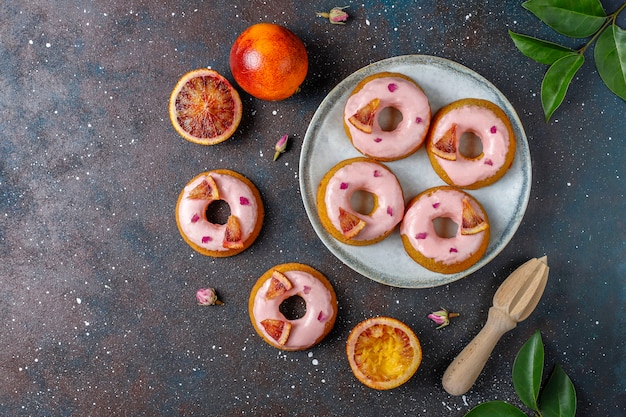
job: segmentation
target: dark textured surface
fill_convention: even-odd
[[[349,3],[352,17],[346,26],[334,26],[314,13],[338,5],[326,2],[258,1],[157,2],[149,1],[4,1],[0,7],[0,414],[9,416],[166,415],[381,415],[460,416],[481,401],[500,399],[519,405],[509,376],[517,349],[538,328],[546,346],[546,374],[555,362],[561,364],[577,388],[579,416],[618,416],[626,413],[625,303],[626,249],[624,183],[626,104],[607,90],[598,77],[590,54],[551,123],[544,123],[539,94],[544,68],[519,54],[508,37],[506,29],[579,45],[552,33],[515,1],[366,1]],[[528,135],[533,165],[531,200],[517,235],[495,260],[467,278],[443,287],[415,290],[387,287],[356,274],[331,255],[318,239],[306,217],[298,187],[299,150],[307,125],[322,99],[341,79],[373,61],[404,54],[434,54],[462,63],[492,81],[515,106]],[[244,117],[236,136],[218,146],[204,147],[186,142],[174,132],[166,112],[170,91],[183,72],[209,65],[231,79],[227,54],[238,33],[260,20],[289,26],[306,43],[311,67],[300,94],[282,102],[262,102],[243,93]],[[340,309],[336,327],[322,343],[308,351],[285,353],[268,346],[255,334],[247,314],[248,292],[258,276],[275,264],[293,261],[308,263],[323,272],[336,287]],[[233,258],[211,259],[197,254],[181,240],[173,216],[176,197],[185,183],[201,171],[227,167],[248,176],[262,192],[267,214],[261,236],[249,250]],[[534,314],[502,339],[473,389],[461,398],[448,396],[439,381],[447,365],[483,325],[494,291],[505,276],[527,258],[548,254],[551,270],[546,293]],[[409,324],[420,337],[424,351],[423,365],[409,382],[393,391],[374,392],[352,377],[343,349],[349,330],[361,320],[377,315],[391,315]],[[436,331],[426,315],[443,306],[463,314],[445,329]],[[225,306],[198,307],[194,291],[203,286],[216,286]],[[273,144],[285,133],[292,137],[289,150],[273,163]],[[616,9],[619,1],[606,1],[607,11]]]

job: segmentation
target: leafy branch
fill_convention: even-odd
[[[570,379],[560,366],[556,365],[542,390],[541,390],[544,362],[544,349],[540,332],[536,331],[522,347],[516,357],[513,367],[512,379],[515,390],[521,401],[528,407],[537,413],[537,417],[574,417],[576,412],[576,396],[575,389]],[[464,417],[490,417],[494,416],[507,417],[527,417],[523,411],[508,403],[501,401],[490,401],[478,405],[468,412]]]
[[[549,67],[544,76],[541,87],[541,100],[547,122],[562,103],[573,78],[585,61],[584,52],[595,42],[594,58],[598,72],[605,85],[621,99],[626,100],[626,31],[616,24],[617,16],[626,9],[626,2],[608,16],[599,0],[528,0],[521,5],[531,12],[543,22],[559,33],[571,38],[581,39],[590,38],[583,46],[576,50],[556,43],[509,31],[511,37],[516,47],[526,56]]]

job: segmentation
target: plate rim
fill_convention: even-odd
[[[344,264],[363,276],[381,284],[405,288],[430,288],[448,284],[468,276],[488,264],[508,245],[519,227],[525,214],[530,198],[532,182],[532,167],[527,137],[516,110],[503,93],[484,77],[470,68],[449,59],[431,55],[410,54],[391,57],[371,63],[353,72],[338,83],[324,98],[316,110],[308,125],[302,144],[299,161],[299,183],[303,202],[308,219],[318,237],[329,251]],[[434,279],[427,280],[399,279],[403,282],[390,281],[383,276],[371,276],[367,267],[358,260],[346,258],[339,248],[347,245],[337,241],[325,230],[319,221],[316,206],[316,185],[309,189],[310,178],[306,163],[307,153],[311,148],[315,129],[328,115],[333,106],[328,104],[341,96],[346,87],[356,83],[369,74],[386,70],[396,64],[423,65],[445,67],[473,78],[497,96],[506,108],[503,109],[510,119],[513,129],[516,134],[516,146],[527,156],[521,165],[522,185],[518,201],[518,208],[507,222],[500,239],[494,246],[491,241],[488,249],[479,262],[462,272],[451,274],[440,274],[424,269],[428,275],[433,275]]]

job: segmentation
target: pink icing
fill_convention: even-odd
[[[342,167],[329,179],[324,200],[329,218],[336,229],[341,232],[339,217],[339,207],[355,215],[365,221],[366,225],[353,240],[371,240],[387,233],[394,228],[402,219],[404,211],[404,199],[401,187],[395,175],[380,164],[366,161],[356,161]],[[352,208],[350,201],[352,194],[358,190],[366,191],[376,196],[377,204],[375,210],[369,214],[360,214]],[[350,186],[345,189],[340,188],[340,184],[349,182]],[[379,175],[374,175],[377,171]]]
[[[425,193],[408,208],[400,227],[400,233],[408,238],[412,246],[426,257],[449,265],[463,261],[478,251],[485,237],[485,233],[481,232],[471,235],[461,235],[462,213],[462,200],[467,194],[457,190],[447,188],[437,190],[430,194]],[[442,217],[449,218],[459,226],[455,237],[448,238],[439,237],[434,228],[433,220]],[[479,215],[487,217],[476,202],[470,198],[469,202]]]
[[[384,77],[374,79],[366,84],[360,91],[349,97],[344,110],[344,120],[349,129],[354,147],[364,154],[372,157],[390,160],[401,158],[418,149],[423,142],[430,124],[431,111],[428,99],[422,90],[403,78],[391,77]],[[375,98],[380,98],[380,104],[377,110],[372,133],[368,134],[361,131],[352,125],[348,120],[353,115]],[[383,131],[378,121],[378,117],[381,111],[388,107],[394,108],[402,113],[402,120],[393,131]]]
[[[334,316],[335,310],[332,304],[332,294],[324,284],[308,272],[297,270],[283,272],[294,287],[281,296],[268,300],[266,294],[271,280],[269,279],[263,284],[256,294],[253,307],[253,314],[256,325],[264,333],[266,332],[260,322],[267,319],[275,319],[289,321],[292,325],[289,337],[284,347],[288,349],[301,349],[311,346],[324,334],[326,325]],[[306,311],[303,317],[295,320],[287,320],[279,309],[281,303],[288,298],[295,295],[302,297],[306,304]],[[269,340],[273,340],[269,335],[265,334]]]
[[[481,138],[483,154],[479,157],[470,159],[463,157],[457,150],[457,159],[453,161],[438,158],[439,164],[454,184],[462,187],[471,185],[477,182],[493,176],[504,166],[509,149],[509,132],[502,120],[490,110],[483,107],[472,105],[467,105],[450,111],[442,117],[434,128],[432,138],[440,138],[451,128],[452,124],[456,124],[457,149],[459,148],[458,141],[465,132],[471,132]]]
[[[226,228],[226,225],[212,224],[206,218],[206,211],[211,201],[206,200],[192,199],[187,198],[190,191],[203,181],[206,176],[200,176],[186,186],[183,192],[183,196],[178,207],[178,219],[182,230],[189,240],[202,247],[212,251],[222,251],[229,250],[222,245]],[[244,241],[249,237],[255,228],[258,218],[257,209],[258,211],[257,201],[252,191],[247,184],[232,176],[223,174],[210,173],[217,186],[220,199],[228,203],[232,215],[237,216],[242,230],[242,237]]]

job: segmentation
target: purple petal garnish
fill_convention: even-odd
[[[454,248],[450,248],[449,252],[452,253],[458,253],[458,250],[457,249],[453,247]]]
[[[419,233],[414,237],[418,240],[426,239],[426,238],[428,235],[428,233],[424,232],[420,232],[422,233]]]
[[[250,203],[249,199],[243,196],[240,196],[240,205],[242,205],[246,206],[250,204]]]
[[[435,203],[431,206],[434,206],[432,207],[436,209],[437,208],[441,205],[440,204],[438,201],[437,203]]]
[[[491,133],[494,134],[497,132],[496,126],[495,125],[491,127],[490,130]]]
[[[321,311],[320,312],[318,315],[318,321],[322,322],[326,320],[328,317],[323,313],[325,312]]]
[[[380,171],[378,170],[374,170],[373,176],[377,178],[377,177],[381,177],[382,175]]]
[[[484,164],[488,165],[493,166],[493,161],[490,159],[486,159],[484,162]]]
[[[390,206],[388,206],[387,209],[387,213],[389,216],[393,216],[393,208]]]
[[[398,89],[398,85],[394,83],[390,83],[389,85],[388,83],[388,90],[391,92],[393,92],[397,90]]]
[[[311,290],[311,287],[309,286],[304,286],[303,289],[303,293],[305,294],[309,294]]]
[[[416,117],[415,122],[419,124],[422,123],[422,118],[420,117]]]
[[[378,137],[374,139],[374,142],[379,143],[382,141],[382,138]]]
[[[344,190],[348,188],[348,183],[342,182],[340,185],[340,189],[343,190]]]
[[[212,237],[208,236],[203,236],[202,239],[202,243],[207,243],[211,241],[212,241]]]
[[[200,218],[198,214],[194,214],[191,219],[192,224],[193,223],[196,223]]]

